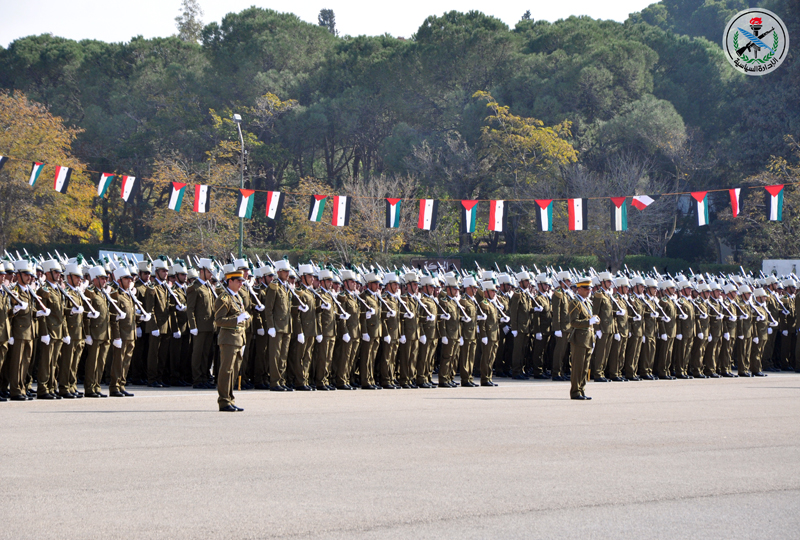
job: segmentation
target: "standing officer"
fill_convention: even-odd
[[[218,296],[214,305],[215,323],[219,330],[218,344],[220,349],[220,365],[217,383],[219,411],[224,412],[235,412],[244,410],[235,405],[235,398],[233,392],[237,374],[234,367],[240,363],[245,345],[245,324],[250,317],[245,308],[240,295],[238,294],[244,280],[242,271],[235,268],[231,265],[227,265],[225,276],[226,287]]]
[[[153,286],[147,288],[145,292],[145,310],[153,315],[146,327],[146,331],[150,335],[147,366],[148,387],[167,387],[167,372],[169,360],[170,344],[172,337],[170,330],[170,300],[166,282],[168,271],[167,262],[157,258],[151,265],[155,273]]]
[[[38,296],[49,311],[48,316],[39,318],[39,333],[42,344],[39,348],[39,357],[37,375],[38,386],[37,391],[38,399],[52,400],[61,398],[56,393],[56,369],[62,346],[64,337],[67,333],[65,315],[67,308],[59,282],[62,269],[59,262],[51,259],[43,262],[42,266],[46,280],[38,291]]]
[[[593,315],[591,303],[588,299],[591,291],[591,278],[585,277],[577,280],[577,297],[571,301],[569,314],[572,331],[569,338],[572,360],[571,382],[570,397],[576,400],[588,400],[592,398],[585,395],[585,387],[588,376],[590,358],[595,345],[593,325],[600,323],[599,317]]]
[[[382,331],[383,341],[379,356],[379,366],[380,386],[385,389],[400,389],[395,383],[395,373],[394,368],[401,334],[400,321],[398,316],[399,306],[399,277],[392,272],[384,275],[384,293],[382,297],[388,307],[383,313],[383,327]]]
[[[509,304],[510,331],[513,338],[512,373],[512,378],[527,381],[528,377],[523,372],[523,364],[528,345],[530,325],[530,314],[532,307],[531,295],[527,292],[530,282],[530,276],[527,272],[523,271],[515,275],[519,286],[514,292]]]
[[[592,312],[600,319],[598,325],[595,329],[597,340],[592,360],[592,380],[596,382],[610,382],[605,376],[606,367],[611,349],[613,337],[617,332],[614,316],[616,310],[613,302],[610,297],[612,293],[613,278],[610,272],[603,272],[598,274],[599,285],[592,297]]]
[[[644,313],[644,338],[639,363],[639,374],[643,380],[657,380],[657,376],[653,373],[655,362],[657,347],[657,338],[660,339],[659,327],[660,313],[659,300],[656,296],[657,290],[657,282],[652,278],[646,278],[644,284],[647,292],[646,296],[642,297]]]
[[[308,264],[301,264],[298,268],[301,284],[296,288],[292,310],[292,330],[295,337],[290,344],[290,355],[292,359],[290,372],[295,390],[304,391],[310,391],[313,389],[308,385],[309,379],[309,373],[315,338],[318,334],[317,329],[318,323],[316,313],[315,297],[310,289],[313,283],[314,273],[313,265]]]
[[[492,381],[492,377],[493,368],[498,348],[498,342],[500,334],[500,320],[502,316],[496,304],[496,287],[493,281],[483,281],[481,285],[484,292],[485,298],[481,303],[481,308],[485,316],[480,325],[481,359],[480,371],[481,377],[481,386],[499,386]]]
[[[762,370],[762,361],[769,336],[770,326],[770,315],[768,301],[768,294],[764,288],[757,288],[754,292],[755,302],[751,304],[755,318],[753,322],[753,334],[749,367],[753,376],[763,377],[768,376]]]
[[[624,367],[627,344],[629,337],[629,317],[628,308],[626,304],[626,299],[629,288],[629,281],[624,277],[619,277],[614,280],[614,290],[610,291],[609,297],[612,301],[614,305],[614,324],[615,330],[609,353],[608,368],[609,380],[616,382],[623,382],[628,380],[622,373]]]
[[[363,341],[360,348],[360,382],[362,389],[376,390],[382,388],[374,383],[374,368],[375,360],[380,348],[382,332],[383,332],[381,317],[382,307],[381,302],[378,297],[380,293],[380,279],[375,273],[369,273],[364,276],[366,283],[366,288],[361,295],[365,308],[361,311],[360,324]]]
[[[697,290],[699,295],[694,307],[695,315],[695,339],[692,347],[689,368],[691,376],[697,378],[707,378],[704,374],[704,363],[705,350],[712,340],[710,324],[712,322],[710,317],[711,313],[708,302],[711,292],[710,286],[705,283],[701,283],[697,285]]]
[[[676,316],[677,310],[674,298],[675,290],[675,286],[674,282],[670,280],[666,280],[659,285],[662,292],[662,298],[659,300],[661,308],[666,315],[662,317],[659,323],[659,335],[660,339],[656,349],[656,360],[655,369],[658,378],[667,379],[675,379],[670,374],[672,351],[677,331]]]
[[[551,300],[548,294],[550,286],[549,279],[546,273],[542,273],[536,276],[537,288],[538,293],[532,301],[533,307],[533,333],[534,337],[533,356],[533,379],[548,379],[546,361],[546,357],[551,338],[553,314]]]
[[[110,372],[109,395],[113,397],[133,397],[133,394],[126,391],[127,376],[134,350],[136,335],[136,306],[132,297],[135,292],[133,288],[133,279],[128,269],[123,266],[114,270],[114,277],[119,284],[119,291],[112,293],[111,297],[125,314],[123,318],[116,317],[117,324],[111,327],[111,334],[113,350],[113,359]]]
[[[782,300],[783,307],[780,319],[781,336],[780,358],[778,368],[787,370],[794,368],[791,364],[791,358],[792,354],[795,349],[797,333],[795,326],[798,319],[795,307],[797,284],[794,279],[786,279],[782,284],[786,294]]]
[[[739,294],[738,303],[741,313],[737,327],[736,356],[737,369],[739,377],[751,377],[750,366],[750,358],[753,336],[753,318],[751,312],[754,311],[750,302],[752,291],[748,285],[743,284],[739,287],[738,294]]]
[[[631,309],[630,315],[628,319],[628,337],[625,349],[625,356],[624,375],[628,380],[635,381],[643,380],[638,375],[638,366],[643,344],[647,340],[644,336],[644,319],[649,315],[649,309],[646,305],[643,298],[644,286],[644,281],[640,276],[636,276],[629,281],[633,289],[633,294],[626,295],[627,300]]]
[[[570,290],[571,284],[571,275],[567,270],[558,272],[559,286],[553,293],[552,300],[552,329],[556,342],[553,354],[551,375],[553,381],[564,381],[568,380],[565,374],[570,367],[564,363],[569,359],[567,352],[570,328],[568,315],[570,302],[574,297],[574,293]]]
[[[215,387],[210,382],[209,378],[212,350],[215,328],[213,308],[217,295],[216,291],[210,280],[213,276],[213,260],[206,258],[201,258],[198,264],[198,279],[188,288],[186,296],[187,312],[186,310],[187,324],[193,341],[191,366],[193,388],[207,389]]]
[[[286,382],[286,373],[287,363],[292,337],[292,297],[288,283],[290,268],[288,261],[284,260],[275,261],[275,270],[278,277],[268,285],[264,303],[265,308],[262,314],[263,322],[268,334],[268,344],[267,355],[269,367],[270,391],[291,391]]]
[[[460,320],[462,315],[458,306],[459,298],[459,280],[455,275],[446,276],[446,295],[442,296],[439,305],[441,310],[438,331],[442,345],[438,381],[438,387],[449,388],[458,386],[453,382],[454,377],[455,363],[458,357],[459,342],[462,341]]]
[[[338,309],[334,301],[334,294],[331,290],[333,275],[331,271],[326,269],[321,269],[317,275],[320,282],[319,305],[317,309],[318,323],[318,333],[315,338],[317,342],[314,348],[314,383],[317,390],[326,391],[335,390],[335,386],[331,385],[329,378],[334,349],[335,341],[337,334]]]
[[[11,334],[9,342],[13,347],[11,351],[8,375],[11,401],[25,401],[32,398],[27,395],[25,379],[33,355],[33,342],[36,336],[34,323],[38,317],[46,316],[45,312],[38,311],[33,297],[34,293],[30,285],[34,278],[34,269],[28,260],[16,260],[14,264],[17,282],[12,290],[14,294],[11,322]]]
[[[181,260],[177,260],[170,268],[167,284],[173,294],[169,295],[170,307],[170,328],[172,335],[170,342],[169,356],[170,384],[174,386],[183,387],[190,385],[184,379],[191,370],[190,335],[188,331],[187,300],[187,282],[188,271]]]
[[[737,294],[737,286],[732,283],[728,283],[722,288],[726,296],[722,298],[722,303],[729,315],[724,321],[723,334],[723,339],[721,349],[720,360],[718,364],[718,371],[722,377],[739,377],[732,370],[735,345],[737,340],[737,328],[741,310],[736,300]]]
[[[723,341],[724,321],[726,313],[721,301],[722,293],[722,287],[717,283],[712,281],[709,285],[711,299],[705,301],[708,308],[709,318],[709,339],[703,357],[703,374],[709,378],[719,378],[720,376],[717,370],[717,360],[719,356]]]
[[[65,269],[66,293],[73,300],[71,309],[65,317],[67,329],[67,333],[62,340],[63,344],[59,361],[58,377],[59,395],[63,398],[70,399],[81,398],[85,395],[77,390],[77,378],[78,366],[84,347],[84,314],[88,306],[81,296],[80,289],[82,281],[82,270],[80,265],[76,263],[68,263]]]
[[[146,328],[146,323],[142,318],[138,323],[136,332],[137,338],[132,359],[130,371],[131,379],[133,383],[146,384],[147,374],[146,360],[149,349],[149,334]],[[145,305],[146,299],[146,292],[150,285],[152,267],[148,261],[141,261],[136,264],[138,272],[135,282],[135,287],[137,299],[141,305]]]
[[[111,315],[110,310],[110,303],[104,289],[106,285],[108,276],[102,266],[90,267],[89,274],[92,284],[85,292],[95,311],[87,314],[88,320],[88,329],[85,341],[89,348],[85,364],[84,383],[85,398],[104,398],[108,396],[102,393],[100,385],[109,351],[112,328],[117,325],[117,315]]]
[[[344,290],[339,294],[339,302],[345,310],[339,316],[339,348],[335,370],[335,387],[340,390],[354,390],[358,387],[351,386],[351,375],[358,350],[361,331],[359,318],[360,314],[360,303],[357,290],[356,275],[352,270],[342,270],[340,277],[343,283]]]
[[[476,387],[479,385],[472,381],[473,367],[477,345],[477,335],[480,330],[478,324],[486,319],[486,315],[482,311],[475,296],[477,285],[475,278],[468,276],[463,279],[464,295],[459,301],[464,311],[461,315],[461,330],[459,358],[459,370],[461,378],[461,387]]]
[[[689,363],[695,334],[695,313],[693,304],[691,302],[691,293],[692,289],[691,284],[688,280],[683,280],[678,283],[680,295],[676,301],[677,305],[680,306],[680,310],[676,310],[678,321],[676,321],[677,330],[675,349],[673,353],[673,370],[677,379],[685,379],[692,378],[687,372],[687,368]]]
[[[438,309],[434,295],[437,278],[426,275],[419,280],[422,293],[418,297],[420,304],[426,308],[421,311],[425,315],[421,318],[419,344],[419,351],[417,356],[416,379],[417,386],[423,388],[434,388],[432,381],[433,359],[438,343],[438,336],[437,321]]]
[[[419,350],[420,330],[420,318],[424,315],[424,311],[420,306],[418,287],[419,278],[415,272],[408,272],[403,276],[407,289],[403,302],[400,306],[402,329],[398,353],[399,375],[402,388],[417,388],[416,379],[416,367]]]

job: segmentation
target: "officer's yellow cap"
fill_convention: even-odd
[[[577,280],[576,285],[578,287],[591,287],[592,285],[592,281],[590,277],[582,277]]]

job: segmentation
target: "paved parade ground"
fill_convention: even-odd
[[[238,392],[236,403],[244,413],[218,413],[214,392],[130,387],[137,397],[0,404],[2,491],[0,495],[0,538],[508,538],[797,538],[800,530],[800,374],[781,373],[764,378],[588,384],[589,403],[568,400],[568,383],[498,379],[498,388],[294,393]]]

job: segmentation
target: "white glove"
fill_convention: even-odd
[[[368,315],[372,316],[376,315],[376,310],[372,308],[369,308],[369,310]]]
[[[391,337],[388,335],[384,337],[383,340],[385,343],[390,344],[391,342]]]
[[[541,333],[536,333],[535,335],[535,339],[539,341],[541,341],[543,338]]]
[[[193,336],[197,336],[199,333],[198,329],[196,328],[192,329],[190,329],[190,334]]]
[[[671,318],[667,316],[663,316],[661,320],[665,323],[669,323],[671,320]]]
[[[396,316],[396,311],[394,310],[389,310],[389,311],[386,315],[387,318],[392,318]]]
[[[368,311],[370,312],[366,312],[365,317],[366,321],[367,320],[371,319],[372,315],[371,311],[374,311],[372,310]]]
[[[139,327],[137,327],[136,330],[136,336],[137,338],[141,338],[142,336],[142,329]]]
[[[500,320],[502,323],[506,323],[510,321],[510,317],[506,316],[502,316]]]
[[[331,308],[331,304],[323,302],[320,307],[324,310],[330,310]]]
[[[447,337],[445,336],[444,335],[441,339],[442,344],[447,345],[449,344],[449,341]]]
[[[633,321],[638,322],[642,320],[642,319],[641,315],[636,315],[633,319]]]
[[[487,319],[487,316],[485,315],[479,315],[475,318],[479,321],[483,321]]]
[[[643,344],[646,343],[646,336],[642,336],[642,342]]]
[[[543,311],[543,307],[537,306],[535,308],[534,306],[534,311],[537,312],[541,312]]]
[[[178,304],[175,306],[177,311],[182,312],[186,311],[187,307],[187,306],[182,304]]]
[[[713,337],[710,335],[707,337],[708,341],[708,342],[712,342],[713,341]]]
[[[684,339],[683,338],[682,334],[677,334],[676,337],[676,339],[680,340]]]
[[[179,331],[177,331],[173,333],[173,338],[176,339],[180,339],[181,337],[181,332]]]
[[[757,319],[757,321],[762,322],[765,320],[765,317],[761,316],[758,316]]]
[[[688,315],[683,314],[678,317],[682,320],[684,320],[688,319]]]
[[[159,337],[160,335],[160,331],[158,330],[153,330],[152,332],[152,336],[155,337]]]
[[[465,317],[461,317],[461,321],[465,323],[468,323],[472,321],[471,317],[467,316]]]
[[[258,328],[256,332],[258,336],[265,336],[266,334],[266,333],[263,328]]]
[[[345,321],[349,320],[350,316],[351,316],[349,313],[345,312],[339,315],[340,320],[345,320]]]
[[[598,330],[595,332],[598,339],[601,339],[603,334],[602,331]]]
[[[16,313],[23,310],[27,310],[28,306],[28,302],[23,302],[22,304],[18,304],[14,306],[13,312]]]
[[[562,338],[563,336],[562,331],[558,330],[554,332],[554,335],[559,338]]]
[[[420,336],[419,341],[421,344],[425,345],[427,342],[427,336],[423,334],[423,335]]]
[[[414,314],[407,312],[403,314],[403,317],[407,319],[411,319],[414,318]]]
[[[73,307],[71,311],[71,314],[74,315],[79,315],[84,313],[84,309],[83,306],[78,306],[80,307]]]
[[[668,339],[668,338],[667,334],[663,334],[662,333],[661,338],[663,341],[667,341]]]
[[[703,338],[704,340],[704,334],[701,332],[697,334],[697,337],[702,340]]]
[[[126,313],[121,313],[116,316],[116,320],[119,321],[123,320],[127,317]]]
[[[730,340],[730,334],[727,332],[725,332],[723,336],[725,340]]]
[[[369,334],[365,333],[363,334],[362,335],[362,340],[366,342],[368,342],[370,341],[370,337]]]
[[[507,335],[509,333],[510,329],[510,327],[506,325],[506,326],[503,327],[503,333]]]
[[[757,337],[753,337],[753,343],[758,344],[759,342],[759,338]]]
[[[651,312],[650,316],[653,318],[657,318],[658,317],[658,313],[656,312]]]
[[[323,336],[321,335],[317,335],[315,338],[318,343],[321,343],[323,339]]]
[[[256,311],[262,312],[265,310],[265,306],[263,305],[256,304],[255,307]]]
[[[118,339],[113,340],[112,345],[116,348],[122,348],[122,340],[118,338]]]
[[[768,335],[771,335],[773,332],[772,328],[768,328],[767,331]]]
[[[45,345],[49,345],[51,342],[51,336],[50,338],[49,334],[46,334],[41,336],[41,342],[45,344]]]
[[[88,335],[85,337],[85,341],[86,345],[90,345],[91,346],[93,344],[93,340],[91,335]]]
[[[45,317],[49,316],[51,312],[50,309],[46,309],[44,310],[40,310],[36,312],[36,317]]]
[[[595,315],[594,315],[590,318],[589,323],[591,325],[597,324],[601,321],[600,320],[599,316]]]
[[[241,355],[244,356],[245,348],[247,346],[242,346],[240,352]]]
[[[481,340],[481,341],[483,344],[484,345],[488,345],[488,337],[483,337]]]
[[[405,344],[406,342],[406,336],[402,334],[399,340],[400,344]]]
[[[450,314],[446,313],[441,315],[440,314],[440,319],[443,320],[447,321],[450,320],[451,317]]]
[[[743,340],[744,338],[743,334],[742,336],[738,336],[738,339]]]
[[[242,313],[237,316],[237,324],[241,324],[251,318],[250,317],[249,313],[245,312]]]
[[[68,335],[62,338],[62,342],[66,345],[70,345],[71,343],[71,337]]]
[[[269,329],[268,330],[267,332],[270,337],[276,337],[276,330],[274,327]]]
[[[749,317],[746,315],[742,315],[738,318],[741,320],[745,320]]]
[[[615,333],[614,336],[613,336],[616,341],[621,341],[621,335],[619,333]]]
[[[717,320],[722,320],[723,318],[723,316],[722,315],[718,315],[714,318]]]
[[[14,344],[14,338],[13,336],[9,336],[8,340],[8,344],[9,346],[13,346]]]
[[[349,333],[345,333],[342,337],[342,339],[345,343],[349,343],[351,340]]]
[[[303,333],[299,333],[297,336],[297,340],[300,344],[304,344],[305,342],[305,337]]]
[[[787,330],[783,330],[785,331],[782,331],[782,335],[788,337],[789,334]]]
[[[435,321],[435,316],[433,315],[430,315],[426,316],[426,321],[433,322],[431,321]]]
[[[464,341],[463,337],[459,337],[459,345],[462,346],[464,345]]]
[[[140,317],[140,321],[142,322],[146,322],[150,321],[152,317],[151,313],[143,313]]]
[[[616,315],[621,317],[625,315],[625,311],[621,310],[617,310],[619,311],[616,311]]]
[[[735,322],[737,321],[737,317],[736,316],[733,316],[729,317],[729,319],[731,322]]]
[[[300,304],[299,306],[298,304],[298,310],[305,313],[306,312],[310,309],[309,308],[308,306],[304,304]]]
[[[700,319],[704,319],[703,320],[708,318],[708,315],[704,313],[701,312],[700,317]]]
[[[517,337],[518,333],[518,331],[512,330],[511,332],[513,337]]]

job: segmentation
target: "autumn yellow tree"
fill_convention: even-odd
[[[71,155],[71,146],[80,130],[66,127],[61,119],[49,113],[43,105],[30,101],[23,93],[0,93],[0,154],[11,158],[0,172],[0,249],[5,249],[11,244],[17,242],[43,243],[48,242],[86,242],[98,239],[100,224],[93,212],[92,202],[96,192],[88,173],[84,172],[85,165]],[[56,165],[74,168],[67,194],[61,194],[52,189]],[[45,166],[34,188],[28,185],[32,161],[43,162]]]

